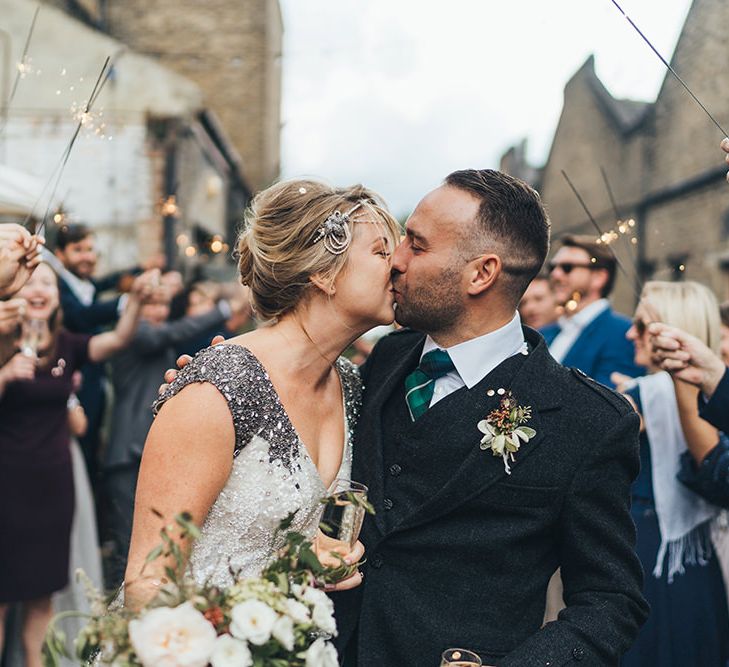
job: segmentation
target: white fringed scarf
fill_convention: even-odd
[[[719,509],[708,503],[677,480],[681,454],[688,449],[680,422],[673,381],[667,372],[659,372],[638,379],[643,418],[651,452],[653,494],[661,538],[661,542],[653,572],[654,577],[661,577],[665,558],[668,553],[668,583],[672,582],[674,575],[685,571],[684,564],[706,565],[713,551],[709,521],[718,515]]]

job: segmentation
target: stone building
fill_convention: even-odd
[[[102,270],[137,263],[140,258],[163,250],[173,263],[188,267],[201,261],[223,271],[242,211],[252,191],[251,180],[229,129],[209,105],[204,87],[154,56],[140,53],[99,28],[105,21],[112,2],[103,3],[92,0],[51,0],[41,5],[23,72],[12,100],[8,100],[37,3],[32,0],[0,0],[0,164],[29,176],[28,182],[46,184],[45,191],[38,194],[34,215],[42,218],[46,208],[61,202],[72,219],[83,220],[94,227],[102,250]],[[59,159],[74,132],[83,105],[107,55],[112,58],[112,71],[87,123],[78,136],[52,203],[49,199]],[[258,142],[272,144],[270,165],[258,160],[259,180],[265,165],[270,180],[278,170],[278,132],[264,139],[258,131]],[[224,80],[220,88],[246,88]],[[236,128],[253,122],[228,120]],[[219,100],[223,112],[233,101]],[[257,72],[262,86],[266,75]],[[280,28],[280,16],[271,21]]]
[[[203,91],[206,106],[216,114],[235,148],[240,155],[248,184],[254,191],[265,187],[278,177],[280,169],[281,79],[282,19],[278,0],[110,0],[47,0],[121,41],[136,52],[150,56],[168,68],[197,83]]]
[[[513,147],[502,158],[502,168],[537,184],[552,217],[554,240],[567,232],[599,235],[562,175],[564,169],[586,203],[601,232],[618,234],[611,244],[623,266],[613,298],[619,310],[631,312],[636,302],[636,287],[646,279],[678,280],[690,278],[711,286],[721,300],[729,298],[729,187],[725,180],[726,166],[718,146],[722,135],[669,72],[654,103],[615,99],[598,79],[591,56],[565,86],[563,109],[546,164],[537,171],[525,161],[523,147]],[[729,4],[722,0],[694,0],[670,63],[726,129],[729,123],[725,94],[729,87],[729,70],[724,66],[729,60]],[[619,226],[618,220],[635,220],[635,227]]]

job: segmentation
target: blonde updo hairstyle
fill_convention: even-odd
[[[653,319],[683,330],[696,337],[718,354],[721,340],[721,324],[719,304],[713,292],[702,284],[691,281],[680,282],[648,281],[643,288],[640,301]]]
[[[312,289],[318,289],[310,279],[316,275],[330,287],[346,265],[350,249],[338,255],[327,250],[323,241],[313,242],[318,230],[335,211],[346,214],[359,204],[358,208],[351,213],[348,225],[353,237],[357,222],[381,224],[383,235],[391,240],[394,248],[399,240],[400,230],[397,222],[388,211],[384,202],[377,194],[361,185],[344,188],[335,188],[318,181],[297,179],[280,182],[257,194],[245,214],[245,223],[237,244],[238,262],[241,282],[250,288],[253,307],[258,317],[264,320],[275,320],[292,311],[308,297]]]

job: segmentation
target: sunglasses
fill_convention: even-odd
[[[597,263],[582,264],[570,262],[561,262],[559,263],[551,263],[548,265],[550,273],[559,267],[565,274],[569,274],[576,268],[584,268],[591,270],[605,268],[604,265]]]
[[[635,328],[636,332],[640,337],[644,336],[647,330],[650,323],[641,318],[637,317],[633,319],[632,323]]]

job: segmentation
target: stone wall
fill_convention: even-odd
[[[253,190],[265,187],[279,175],[279,158],[282,20],[277,0],[209,0],[205,2],[192,0],[108,0],[106,7],[108,32],[135,51],[158,58],[162,64],[196,82],[204,92],[206,106],[214,111],[242,159],[243,173]]]

